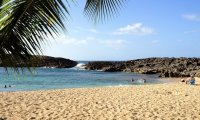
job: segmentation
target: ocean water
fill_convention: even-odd
[[[159,79],[157,75],[146,75],[130,73],[120,72],[110,72],[94,71],[84,70],[83,67],[84,63],[80,63],[76,67],[68,69],[66,68],[37,68],[35,69],[33,74],[31,74],[27,71],[24,75],[19,76],[14,73],[8,74],[5,72],[4,68],[0,68],[0,91],[20,91],[41,90],[57,89],[74,88],[86,88],[93,87],[110,86],[114,86],[133,85],[141,85],[145,83],[135,83],[131,82],[131,79],[142,79],[142,78],[146,79],[146,83],[144,84],[150,84],[165,83]],[[6,84],[6,89],[5,87]]]

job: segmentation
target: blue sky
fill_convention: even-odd
[[[70,10],[71,14],[71,18],[67,21],[65,23],[68,29],[68,32],[60,33],[55,40],[48,39],[50,40],[49,44],[44,46],[44,54],[57,57],[62,57],[69,58],[75,60],[128,60],[141,58],[156,57],[200,57],[200,47],[197,46],[200,45],[200,0],[131,0],[127,1],[120,11],[120,14],[114,16],[110,19],[102,23],[95,24],[90,21],[84,16],[83,12],[84,4],[85,0],[79,0],[76,4],[71,6]]]

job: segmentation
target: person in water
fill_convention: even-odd
[[[131,82],[134,82],[134,79],[132,77]]]
[[[190,76],[191,77],[186,80],[186,84],[195,85],[195,79],[193,74]]]
[[[146,83],[146,79],[142,78],[143,79],[136,79],[136,80],[132,78],[131,81],[131,82],[142,83]]]

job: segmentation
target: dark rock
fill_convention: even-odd
[[[76,61],[72,61],[72,60],[59,57],[58,58],[54,57],[46,56],[42,56],[40,59],[42,60],[38,62],[36,62],[37,67],[45,67],[43,66],[48,67],[63,68],[71,68],[76,66],[77,64],[77,62]]]
[[[104,70],[109,69],[114,69],[115,68],[118,72],[118,69],[124,69],[125,67],[125,65],[124,64],[120,64],[120,62],[115,62],[101,61],[96,61],[94,62],[90,62],[86,65],[86,69],[91,70],[101,70],[106,69]]]
[[[95,62],[90,62],[86,65],[86,69],[91,70],[101,70],[105,67],[108,67],[113,65],[113,63],[111,62],[97,61]]]
[[[73,67],[77,65],[77,62],[72,60],[58,57],[59,58],[47,56],[33,56],[30,61],[30,64],[26,65],[25,64],[21,62],[22,63],[17,63],[17,67],[48,67],[63,68],[69,68]],[[1,64],[0,62],[0,67],[5,67]],[[13,67],[11,66],[5,66],[8,67]]]
[[[113,62],[100,61],[96,62],[91,62],[86,65],[86,68],[90,70],[96,70],[111,71],[113,72],[118,71],[131,72],[145,74],[160,74],[160,77],[189,77],[191,73],[197,73],[196,76],[200,76],[200,58],[183,58],[185,57],[177,58],[170,58],[164,57],[166,58],[151,58],[132,60],[129,61]]]
[[[195,75],[196,77],[200,77],[200,71],[197,71]]]
[[[101,70],[107,72],[112,72],[121,71],[121,69],[120,68],[109,66],[111,67],[105,67]]]

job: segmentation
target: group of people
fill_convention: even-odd
[[[7,88],[7,85],[5,85],[4,88]],[[11,85],[8,85],[8,87],[11,87]]]
[[[146,79],[142,78],[143,79],[133,79],[132,77],[131,82],[140,83],[146,83]]]
[[[191,74],[190,77],[185,80],[186,79],[181,79],[181,82],[185,82],[186,84],[195,85],[196,80],[195,79],[194,74]],[[136,80],[132,78],[131,81],[131,82],[142,83],[146,83],[146,79],[136,79]]]

